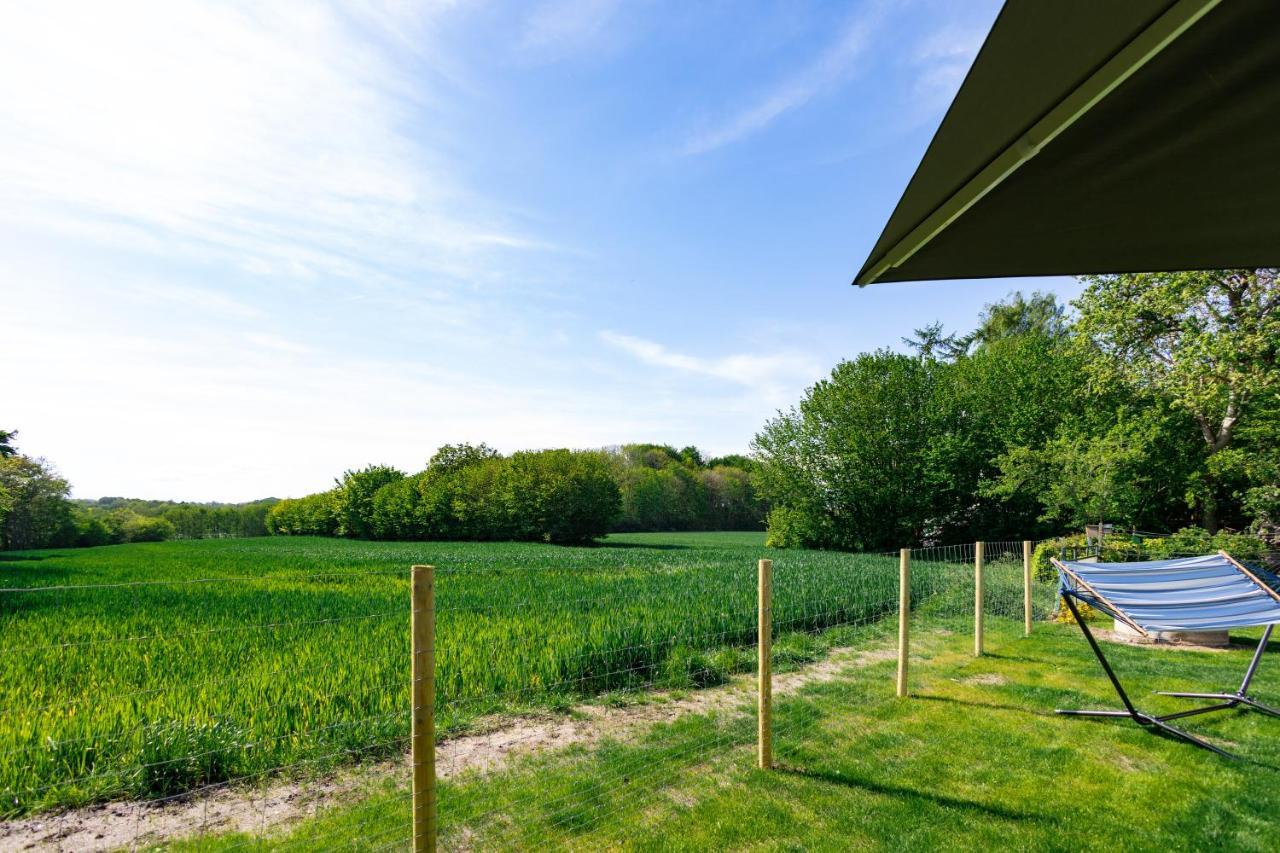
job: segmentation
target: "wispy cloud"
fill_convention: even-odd
[[[510,226],[492,206],[460,184],[450,161],[409,130],[440,105],[431,81],[440,79],[388,35],[406,30],[410,16],[396,4],[365,3],[344,10],[321,3],[216,4],[168,0],[153,3],[19,4],[7,10],[0,40],[0,217],[36,218],[68,236],[106,241],[115,248],[138,249],[112,242],[137,228],[161,238],[149,248],[171,254],[218,258],[253,273],[295,277],[322,275],[372,281],[372,272],[406,275],[428,271],[462,277],[474,271],[476,258],[496,249],[537,248],[541,241]],[[448,11],[437,5],[412,13],[416,21]],[[428,26],[410,30],[427,39]]]
[[[525,19],[524,30],[519,46],[525,54],[545,59],[558,59],[567,53],[579,51],[597,43],[615,17],[621,6],[620,0],[545,0],[534,7]]]
[[[932,105],[939,103],[949,103],[961,84],[988,31],[988,26],[967,26],[949,25],[925,37],[917,46],[910,59],[916,73],[914,86],[915,94]]]
[[[151,304],[162,303],[166,305],[185,308],[205,314],[212,313],[227,316],[236,319],[251,319],[261,316],[262,312],[258,309],[223,293],[194,286],[164,284],[144,283],[136,285],[129,290],[129,294],[138,301]]]
[[[773,86],[749,106],[692,136],[684,145],[683,152],[688,155],[704,154],[763,130],[785,114],[803,106],[820,94],[847,79],[857,59],[865,53],[881,17],[879,6],[874,6],[852,17],[831,44],[810,63],[796,73]]]
[[[716,358],[703,358],[673,351],[654,341],[606,330],[599,334],[602,340],[647,364],[679,371],[733,382],[739,385],[772,393],[781,385],[792,385],[809,381],[818,376],[821,367],[809,356],[783,352],[766,354],[733,354]]]

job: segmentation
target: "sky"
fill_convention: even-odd
[[[441,443],[485,441],[503,451],[661,441],[717,454],[746,451],[759,428],[844,358],[890,346],[930,321],[967,331],[983,307],[1016,289],[1079,294],[1070,278],[851,286],[999,9],[996,0],[864,0],[842,3],[615,0],[202,3],[180,0],[66,3],[8,4],[0,30],[0,429],[18,429],[20,450],[52,460],[77,495],[235,501],[322,491],[345,469],[381,462],[415,472]]]

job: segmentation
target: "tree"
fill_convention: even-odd
[[[122,526],[125,541],[132,542],[150,542],[167,541],[175,536],[175,527],[169,520],[158,516],[147,516],[131,513],[131,517],[125,520]]]
[[[1001,301],[987,304],[980,315],[978,328],[966,335],[945,332],[941,322],[936,322],[914,330],[915,338],[903,337],[903,344],[915,350],[920,359],[953,361],[997,341],[1030,335],[1056,341],[1066,337],[1069,325],[1065,307],[1059,304],[1054,294],[1036,291],[1026,298],[1021,291],[1015,291]]]
[[[481,441],[477,446],[466,443],[447,445],[440,447],[428,462],[428,469],[435,474],[446,474],[460,469],[468,465],[479,463],[491,459],[501,458],[501,454]]]
[[[17,430],[11,431],[0,430],[0,459],[13,457],[17,454],[17,450],[13,443],[17,435]]]
[[[394,467],[381,465],[371,465],[359,470],[348,470],[337,483],[336,493],[337,515],[339,523],[338,534],[359,538],[372,538],[374,531],[374,498],[379,489],[388,484],[403,479],[406,475]]]
[[[71,504],[67,498],[70,490],[68,482],[59,476],[46,461],[18,455],[0,459],[0,542],[0,549],[27,549],[74,544],[77,534]]]
[[[1168,404],[1187,413],[1195,423],[1206,463],[1231,445],[1251,410],[1274,399],[1280,384],[1277,357],[1280,346],[1280,286],[1274,269],[1260,269],[1086,276],[1087,288],[1078,301],[1077,344],[1085,355],[1095,388],[1118,382],[1168,400]],[[1193,498],[1199,507],[1204,527],[1215,533],[1219,524],[1220,478],[1215,466],[1207,463],[1194,485]]]
[[[952,360],[968,351],[969,338],[945,333],[942,322],[936,322],[914,330],[915,338],[901,337],[903,344],[915,350],[921,360],[941,359]]]
[[[1055,294],[1037,291],[1026,297],[1019,291],[1015,291],[1002,301],[986,305],[979,318],[979,327],[964,339],[967,346],[980,347],[1005,338],[1027,335],[1036,335],[1055,340],[1065,337],[1068,325],[1065,306],[1058,304]]]
[[[936,411],[935,430],[926,443],[930,481],[924,485],[936,494],[938,515],[931,521],[929,538],[944,542],[1036,536],[1057,532],[1041,523],[1042,508],[1034,494],[1015,492],[998,494],[984,491],[984,485],[1001,476],[997,459],[1014,447],[1038,447],[1055,434],[1066,413],[1081,409],[1082,380],[1079,364],[1059,341],[1036,331],[994,339],[952,363],[939,366],[938,381],[930,404]]]
[[[513,538],[558,543],[583,543],[607,533],[620,507],[620,493],[602,453],[557,449],[532,452],[519,452],[506,459],[496,482],[497,499],[511,525]]]
[[[774,507],[769,516],[770,539],[776,544],[857,550],[889,547],[919,541],[937,510],[937,493],[929,487],[928,446],[939,431],[933,393],[944,365],[881,350],[837,365],[830,377],[810,387],[798,406],[770,421],[754,439],[753,448],[761,462],[759,480],[763,495]]]
[[[276,502],[267,512],[265,525],[269,533],[276,535],[303,535],[332,536],[338,534],[339,524],[337,490],[332,490],[294,499],[286,499]]]
[[[678,452],[683,463],[692,468],[698,469],[703,468],[705,464],[703,456],[700,450],[695,446],[690,445],[683,448]]]
[[[1146,491],[1145,441],[1139,430],[1129,430],[1123,424],[1100,438],[1066,434],[1056,436],[1038,449],[1017,445],[1001,455],[998,461],[1002,478],[985,486],[982,491],[988,496],[1009,498],[1028,492],[1036,495],[1044,508],[1042,519],[1078,529],[1087,523],[1118,522],[1133,525]]]

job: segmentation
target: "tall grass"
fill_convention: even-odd
[[[871,555],[765,550],[758,533],[612,536],[603,546],[574,548],[518,543],[375,543],[303,538],[174,542],[6,555],[0,563],[0,719],[0,813],[13,816],[48,807],[127,797],[165,797],[224,782],[279,772],[304,774],[351,762],[403,754],[409,723],[409,564],[437,565],[437,691],[441,730],[447,736],[486,715],[555,704],[608,691],[670,682],[688,672],[690,655],[748,646],[755,641],[755,560],[764,555],[775,559],[774,623],[781,632],[870,623],[897,608],[897,559]],[[925,598],[948,587],[940,582],[920,587]]]

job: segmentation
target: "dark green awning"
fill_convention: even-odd
[[[1280,0],[1008,0],[856,282],[1280,266]]]

